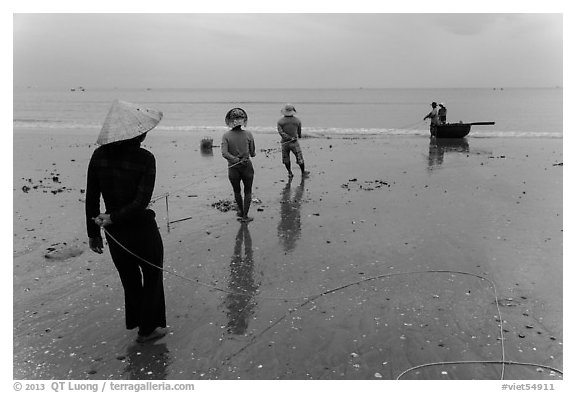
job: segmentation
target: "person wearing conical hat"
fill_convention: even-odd
[[[446,124],[447,120],[447,109],[444,103],[440,102],[439,105],[438,116],[440,125],[441,124]]]
[[[101,229],[104,228],[113,262],[119,274],[124,291],[125,307],[125,321],[127,329],[139,328],[136,342],[146,342],[165,336],[166,318],[162,270],[163,262],[163,243],[156,223],[154,211],[148,208],[154,188],[156,171],[155,156],[140,146],[149,131],[153,129],[162,119],[162,112],[144,108],[127,102],[117,100],[113,104],[105,120],[97,141],[100,146],[94,151],[88,166],[86,196],[86,222],[90,249],[97,253],[103,253]],[[105,213],[100,213],[100,196],[104,199]]]
[[[222,155],[228,162],[228,174],[229,180],[233,188],[234,196],[237,206],[238,219],[243,222],[248,222],[254,219],[248,215],[252,199],[252,188],[254,176],[254,169],[250,157],[256,156],[254,139],[251,133],[241,128],[247,126],[247,113],[241,108],[233,108],[225,115],[225,123],[231,129],[222,136],[221,149]],[[241,183],[244,185],[244,199],[242,198]]]
[[[301,137],[301,121],[295,116],[296,110],[292,104],[286,104],[281,110],[283,117],[278,120],[277,125],[277,129],[281,137],[282,155],[282,161],[287,169],[289,178],[293,178],[293,173],[291,169],[290,152],[294,154],[297,163],[300,167],[303,178],[307,176],[309,172],[305,170],[305,166],[302,151],[297,139]]]

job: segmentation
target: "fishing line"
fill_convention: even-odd
[[[425,123],[425,120],[420,120],[420,121],[403,126],[396,128],[400,130],[403,129],[410,129],[422,123]]]
[[[399,374],[397,379],[412,371],[422,368],[434,366],[456,364],[499,364],[502,366],[501,371],[501,379],[504,380],[505,368],[506,365],[513,365],[534,366],[548,369],[563,374],[561,370],[549,366],[537,364],[508,361],[506,357],[504,342],[503,319],[499,303],[499,299],[495,283],[488,278],[474,273],[461,271],[447,270],[429,270],[406,272],[387,273],[364,278],[329,289],[313,295],[293,297],[280,297],[262,296],[258,294],[245,293],[232,291],[204,283],[197,279],[191,279],[175,272],[155,265],[131,251],[115,238],[107,229],[103,227],[104,232],[123,249],[130,254],[145,263],[158,269],[192,283],[211,289],[236,296],[243,296],[262,299],[288,301],[305,300],[303,303],[290,310],[272,324],[256,335],[243,347],[223,360],[223,364],[231,360],[256,342],[264,334],[291,314],[317,299],[342,290],[355,285],[374,280],[406,275],[438,273],[455,275],[455,274],[471,276],[488,282],[492,288],[498,315],[498,323],[500,334],[501,359],[497,361],[468,361],[438,362],[419,365],[408,369]]]
[[[243,296],[247,296],[251,297],[255,295],[238,292],[235,292],[208,284],[201,281],[197,279],[192,279],[182,275],[174,271],[163,268],[156,265],[141,257],[130,250],[119,241],[104,227],[102,228],[108,237],[109,237],[125,251],[136,258],[145,263],[149,265],[166,273],[173,275],[191,283],[195,283],[201,286],[214,290],[222,292],[233,295]],[[294,301],[302,299],[303,297],[288,298],[272,297],[258,296],[262,299],[273,300]]]
[[[192,185],[199,183],[208,179],[214,176],[214,174],[211,174],[199,180],[195,180],[195,181],[181,187],[170,192],[167,192],[155,197],[152,197],[149,204],[153,204],[155,202],[160,199],[165,198],[179,191],[183,191],[184,190]],[[243,162],[242,160],[238,162],[227,167],[227,169],[229,169]],[[215,172],[217,173],[222,171],[220,170],[219,170]]]

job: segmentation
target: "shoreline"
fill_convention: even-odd
[[[82,201],[86,167],[93,147],[92,136],[25,135],[14,133],[14,375],[15,379],[391,379],[410,367],[427,362],[455,360],[497,360],[500,356],[494,297],[481,280],[449,273],[427,277],[405,276],[349,286],[289,312],[300,303],[276,298],[302,298],[374,276],[426,270],[462,271],[488,277],[495,282],[504,321],[507,360],[562,366],[562,139],[472,138],[452,144],[434,143],[423,137],[363,138],[306,138],[301,141],[310,178],[301,182],[297,166],[294,179],[288,183],[276,135],[256,134],[254,197],[262,203],[253,203],[250,214],[256,218],[244,231],[232,212],[221,212],[211,207],[214,202],[234,199],[226,175],[226,164],[217,147],[211,155],[202,155],[198,146],[203,135],[164,135],[151,133],[145,144],[156,156],[158,169],[155,195],[176,190],[170,197],[170,220],[193,217],[167,226],[164,200],[154,204],[165,247],[166,266],[186,277],[229,291],[238,285],[258,296],[247,302],[228,293],[188,283],[169,274],[164,275],[170,335],[149,346],[134,345],[134,333],[124,330],[122,289],[107,250],[100,256],[87,250]],[[499,379],[499,366],[433,368],[407,377],[415,379]],[[557,379],[561,376],[527,367],[507,367],[507,379]],[[233,268],[238,246],[244,260],[242,269]],[[38,186],[24,193],[23,185]]]

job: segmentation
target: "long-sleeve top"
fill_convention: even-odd
[[[438,110],[437,108],[433,108],[431,112],[424,117],[424,119],[430,118],[431,120],[431,124],[438,124],[439,122]]]
[[[240,129],[240,130],[233,129],[226,132],[222,137],[221,148],[222,155],[229,163],[231,165],[236,163],[238,159],[248,159],[256,156],[255,143],[252,134],[248,131]]]
[[[100,215],[100,196],[102,195],[107,213],[114,225],[123,225],[128,224],[147,214],[155,214],[147,209],[154,189],[156,170],[155,158],[152,153],[142,148],[137,143],[125,143],[121,145],[104,145],[94,151],[88,167],[86,197],[86,219],[87,231],[90,238],[101,237],[100,227],[91,219]]]
[[[438,115],[439,119],[441,122],[445,122],[446,121],[447,113],[447,108],[443,107],[440,107],[438,111]]]
[[[277,125],[277,129],[282,138],[282,143],[296,138],[301,138],[301,121],[295,116],[284,116],[278,120]]]

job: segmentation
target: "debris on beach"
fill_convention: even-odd
[[[260,152],[264,154],[267,158],[269,158],[271,154],[275,153],[279,153],[280,152],[280,148],[270,148],[268,149],[260,149]]]
[[[61,185],[62,184],[59,173],[52,171],[51,173],[43,178],[36,181],[31,178],[22,178],[23,181],[27,183],[21,188],[24,193],[28,193],[33,190],[42,190],[42,192],[46,193],[50,192],[55,195],[66,191],[71,193],[72,189]]]
[[[358,181],[358,178],[354,178],[343,184],[340,187],[350,191],[353,189],[358,190],[369,191],[373,191],[373,190],[382,188],[384,186],[390,187],[390,184],[387,182],[379,179],[373,180]]]
[[[220,200],[216,202],[211,204],[211,206],[217,209],[222,212],[227,212],[231,210],[237,210],[237,207],[234,201],[226,200]]]

